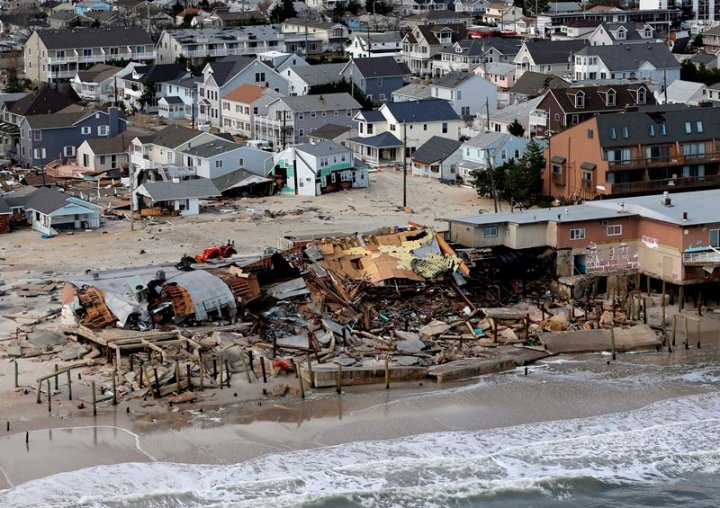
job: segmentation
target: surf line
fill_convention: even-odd
[[[130,435],[134,438],[135,447],[140,453],[144,455],[153,462],[157,462],[157,459],[152,455],[143,449],[140,442],[141,438],[140,435],[122,427],[110,425],[90,425],[84,426],[55,427],[43,429],[37,429],[29,431],[30,433],[39,432],[43,432],[49,430],[82,430],[100,428],[120,430]]]
[[[0,470],[2,473],[5,480],[9,486],[11,488],[15,487],[14,483],[11,480],[5,469],[1,466],[0,465]]]

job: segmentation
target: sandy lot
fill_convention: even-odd
[[[230,239],[235,241],[238,252],[257,252],[269,247],[279,247],[281,238],[287,235],[351,233],[415,221],[443,230],[448,226],[441,218],[474,213],[491,209],[492,201],[479,198],[473,189],[443,184],[430,179],[408,175],[408,203],[415,213],[402,212],[402,174],[393,170],[371,174],[371,187],[316,197],[275,196],[264,198],[248,198],[213,207],[207,212],[195,217],[161,219],[160,223],[152,225],[136,220],[135,232],[130,230],[130,223],[123,221],[105,221],[104,227],[96,231],[61,235],[44,241],[37,232],[29,230],[14,232],[0,240],[0,255],[5,282],[9,285],[21,280],[39,278],[44,271],[53,271],[58,275],[82,272],[86,270],[176,262],[184,254],[194,255],[204,248]],[[274,217],[267,216],[265,210],[276,213],[302,211]]]

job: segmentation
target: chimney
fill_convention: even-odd
[[[113,106],[108,108],[109,137],[114,137],[120,134],[120,124],[119,113],[118,108]]]
[[[688,219],[688,212],[684,210],[682,212],[682,218],[683,222],[686,222]]]
[[[672,206],[672,202],[670,197],[668,191],[664,191],[663,194],[662,204],[667,207],[668,207]]]

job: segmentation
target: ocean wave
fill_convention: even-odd
[[[672,482],[689,474],[720,474],[720,392],[712,392],[654,403],[641,409],[617,414],[528,424],[475,432],[444,432],[424,434],[393,440],[353,442],[331,447],[272,454],[234,465],[198,465],[167,463],[128,463],[93,467],[34,480],[0,492],[0,507],[123,507],[298,506],[332,506],[337,498],[361,506],[444,506],[458,504],[462,500],[496,496],[509,492],[531,493],[556,499],[572,494],[573,484],[590,481],[614,485]]]

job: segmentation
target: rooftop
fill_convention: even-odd
[[[151,198],[154,203],[175,200],[197,198],[205,198],[218,197],[220,193],[212,180],[204,178],[197,178],[199,179],[183,180],[179,182],[157,181],[156,182],[148,181],[144,182],[138,190],[138,192]]]
[[[434,136],[416,150],[413,156],[413,160],[428,164],[444,160],[456,151],[462,146],[462,142],[438,136]]]
[[[347,154],[350,150],[346,147],[332,141],[322,141],[315,143],[308,143],[297,145],[294,148],[299,151],[307,153],[316,157],[321,157],[330,155]]]
[[[182,153],[195,156],[197,157],[208,158],[241,148],[243,146],[227,140],[218,139],[208,142],[183,150]]]
[[[459,120],[459,117],[448,101],[437,99],[425,99],[427,100],[389,103],[384,104],[381,108],[386,108],[399,123],[407,122],[411,123],[418,122],[451,120]]]
[[[279,98],[278,100],[284,102],[293,112],[309,112],[335,110],[360,109],[361,105],[351,96],[347,93],[337,93],[302,96],[292,96]]]
[[[60,30],[49,30],[37,32],[44,45],[49,49],[80,48],[87,48],[134,45],[155,45],[150,35],[145,29],[137,27],[103,27],[101,28],[71,28]]]

